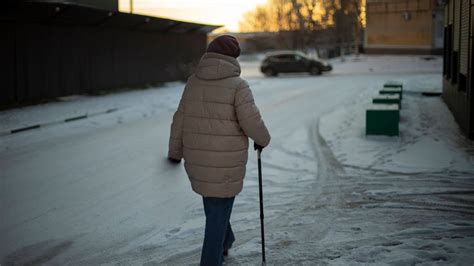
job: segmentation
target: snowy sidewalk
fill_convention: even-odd
[[[258,105],[272,136],[272,142],[262,155],[264,187],[266,254],[269,265],[474,265],[474,185],[473,142],[465,140],[441,98],[420,96],[420,90],[441,91],[442,58],[426,60],[421,56],[362,56],[356,60],[347,57],[345,62],[334,62],[334,71],[317,77],[304,74],[284,75],[274,78],[263,78],[258,69],[258,62],[243,63],[242,75],[248,79]],[[54,265],[198,265],[203,236],[204,218],[201,198],[192,192],[183,166],[170,166],[166,160],[170,122],[182,93],[183,82],[166,86],[94,97],[84,97],[0,112],[0,127],[7,129],[38,123],[44,123],[116,108],[114,112],[76,121],[0,137],[0,167],[3,172],[2,195],[5,200],[1,223],[0,260],[19,264],[38,261]],[[226,265],[260,265],[260,229],[256,153],[250,149],[244,188],[236,199],[231,219],[237,239],[226,260]],[[365,107],[384,82],[393,78],[405,84],[400,137],[366,137],[364,133]]]
[[[365,136],[365,110],[372,97],[377,94],[377,88],[369,89],[351,106],[344,107],[321,118],[319,124],[319,132],[331,150],[337,165],[343,170],[334,178],[338,179],[339,191],[343,197],[339,202],[342,213],[335,222],[341,222],[337,239],[329,240],[325,262],[345,264],[357,263],[410,265],[418,263],[429,265],[473,265],[474,258],[474,143],[462,135],[453,117],[440,97],[423,97],[421,91],[432,90],[439,91],[441,84],[438,80],[405,80],[401,76],[400,81],[404,82],[404,98],[401,112],[400,137]]]
[[[125,120],[133,120],[139,117],[151,116],[164,110],[171,110],[175,108],[174,103],[176,96],[175,90],[184,88],[184,84],[180,82],[170,82],[161,87],[150,88],[143,90],[137,90],[125,91],[98,96],[75,95],[61,98],[54,102],[47,103],[0,111],[0,136],[15,133],[14,131],[37,126],[43,127],[81,119],[94,116],[99,116],[109,114],[115,112],[120,113],[114,117],[113,121],[123,122]],[[100,122],[105,119],[99,119]]]
[[[426,172],[466,171],[473,170],[474,159],[473,155],[474,151],[473,142],[468,140],[460,131],[458,126],[441,97],[428,97],[421,94],[425,91],[440,91],[435,84],[421,84],[416,80],[412,80],[405,84],[403,106],[401,110],[400,137],[365,136],[365,111],[373,96],[378,95],[378,89],[383,88],[381,83],[379,88],[374,88],[361,94],[357,104],[343,108],[322,118],[320,124],[321,133],[333,150],[336,156],[345,167],[354,167],[366,169],[378,169],[388,171],[408,173]]]

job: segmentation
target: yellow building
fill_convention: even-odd
[[[392,53],[415,54],[441,54],[443,47],[443,36],[444,14],[442,1],[438,0],[367,0],[366,5],[366,16],[365,49],[367,53]]]

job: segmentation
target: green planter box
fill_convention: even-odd
[[[382,95],[374,97],[372,103],[375,104],[397,104],[400,110],[401,108],[401,99],[399,94],[385,94],[383,95]]]
[[[399,108],[397,104],[372,104],[366,111],[366,135],[375,135],[398,136],[399,134],[399,123],[400,117]]]
[[[401,82],[395,81],[386,81],[388,82],[384,83],[384,88],[401,88],[403,91],[403,84]]]
[[[381,90],[378,92],[382,95],[385,95],[390,94],[388,95],[398,94],[400,96],[400,100],[404,99],[403,98],[402,88],[385,88]]]

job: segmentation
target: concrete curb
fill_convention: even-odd
[[[37,124],[27,126],[13,129],[0,132],[0,136],[5,136],[31,130],[58,124],[71,122],[79,120],[86,119],[90,117],[98,116],[99,115],[106,114],[114,112],[118,110],[118,108],[113,108],[98,112],[92,113],[87,113],[84,115],[77,116],[71,117],[65,119]]]

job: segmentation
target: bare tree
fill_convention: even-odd
[[[337,45],[342,45],[350,40],[354,40],[355,54],[359,54],[360,32],[362,24],[362,10],[365,0],[269,0],[266,4],[261,5],[252,11],[246,14],[240,25],[242,31],[262,31],[289,32],[293,35],[292,42],[289,48],[303,48],[311,44],[315,39],[317,32],[323,29],[332,29],[335,33],[333,39]]]
[[[363,16],[362,8],[365,6],[365,1],[359,0],[352,0],[352,3],[354,11],[355,18],[354,25],[355,25],[354,40],[355,52],[356,56],[358,56],[360,52],[359,50],[360,38],[361,27],[363,26],[363,20],[362,22]]]
[[[363,13],[362,10],[365,5],[365,0],[341,0],[341,7],[348,15],[350,25],[352,25],[353,29],[354,51],[354,53],[358,56],[360,52],[359,50],[360,38],[361,38],[360,34],[362,26]]]
[[[258,5],[254,10],[249,12],[244,15],[244,20],[239,23],[241,31],[245,31],[264,32],[273,31],[275,30],[274,19],[274,15],[269,8],[265,5]]]
[[[294,11],[298,19],[299,26],[299,30],[304,34],[305,30],[306,30],[305,23],[305,18],[303,17],[302,10],[302,6],[299,0],[291,0],[291,1],[293,8]]]

